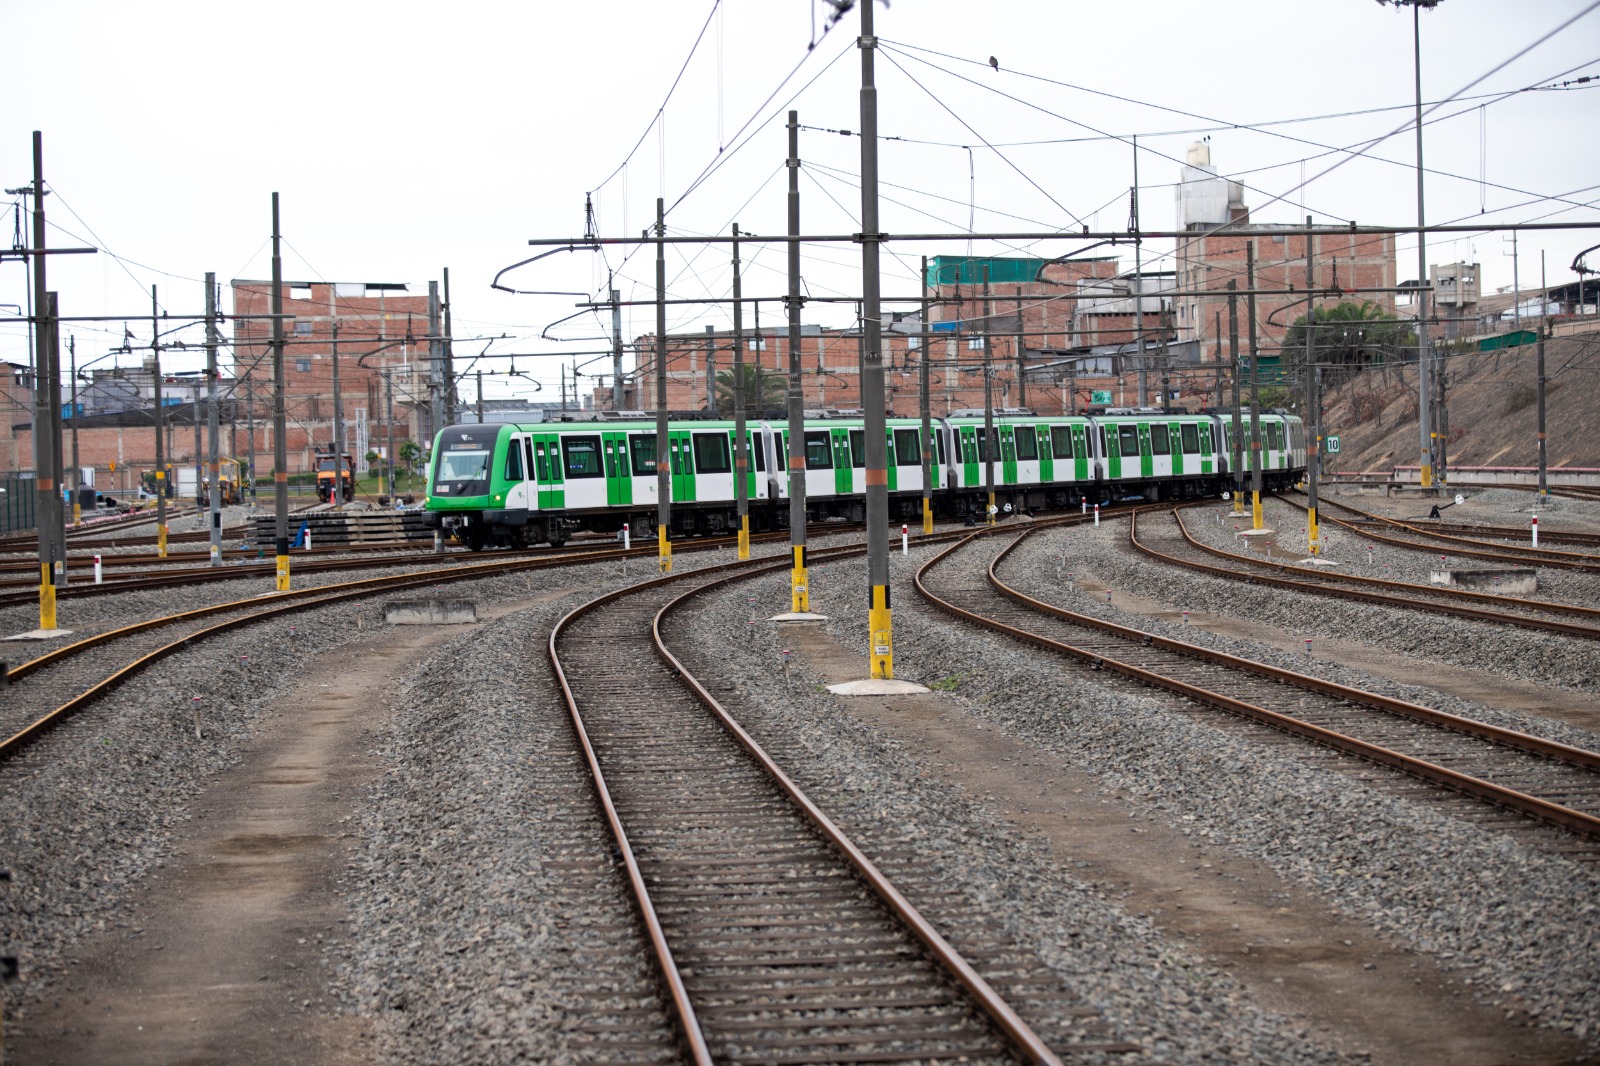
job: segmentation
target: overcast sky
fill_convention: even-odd
[[[858,11],[827,32],[824,0],[619,0],[535,2],[240,4],[61,0],[6,5],[0,188],[31,181],[31,130],[43,131],[50,245],[99,247],[99,255],[51,257],[47,274],[65,315],[128,315],[136,343],[148,343],[149,285],[170,314],[201,314],[206,270],[221,280],[270,277],[271,193],[280,193],[285,279],[408,283],[419,293],[449,268],[459,368],[478,353],[532,353],[485,392],[555,400],[561,363],[587,362],[610,328],[609,314],[562,320],[582,297],[509,295],[489,288],[496,272],[533,254],[528,239],[583,236],[585,195],[592,193],[601,237],[639,236],[664,196],[671,235],[784,232],[788,108],[801,112],[802,230],[810,235],[858,232],[860,140],[821,130],[859,130]],[[1254,220],[1413,225],[1416,214],[1412,13],[1367,0],[1132,0],[1128,2],[881,0],[877,8],[879,131],[880,159],[882,229],[894,234],[1127,228],[1137,134],[1142,228],[1172,229],[1178,167],[1190,142],[1209,135],[1214,165],[1246,185]],[[1600,71],[1600,4],[1592,0],[1446,0],[1421,16],[1423,106],[1448,98],[1424,130],[1428,222],[1600,221],[1600,81],[1559,87]],[[625,300],[654,298],[654,248],[556,254],[504,278],[512,288],[603,294],[610,271]],[[1591,229],[1527,233],[1518,240],[1521,283],[1569,281],[1573,257],[1600,237]],[[731,288],[727,246],[668,248],[669,297],[724,298]],[[1429,239],[1429,262],[1479,261],[1486,292],[1514,281],[1510,236],[1493,233]],[[802,269],[810,295],[859,295],[859,247],[808,245]],[[882,262],[885,294],[916,296],[919,257],[968,252],[962,241],[890,244]],[[781,296],[786,288],[782,245],[746,247],[745,294]],[[122,342],[121,323],[70,324],[81,366]],[[727,328],[727,307],[671,307],[669,329]],[[0,263],[0,316],[29,301],[23,265]],[[1062,255],[1070,242],[978,242],[977,254]],[[25,327],[0,322],[0,360],[29,362]],[[806,321],[845,326],[853,309],[811,304]],[[626,337],[654,330],[653,307],[625,311]],[[1399,240],[1399,278],[1416,276],[1415,238]],[[1170,244],[1146,243],[1146,268],[1171,268]],[[1360,158],[1334,151],[1397,132]],[[777,327],[783,310],[765,305],[762,325]],[[8,238],[18,196],[3,196]],[[192,370],[200,357],[174,353],[171,364]],[[199,327],[172,336],[200,341]],[[508,370],[504,357],[477,366]]]

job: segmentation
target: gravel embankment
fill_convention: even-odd
[[[1505,838],[1263,750],[1259,752],[1168,707],[1162,696],[1109,695],[1078,671],[972,630],[954,628],[921,604],[912,589],[897,587],[895,619],[896,674],[926,684],[957,677],[952,697],[1007,729],[1104,777],[1108,787],[1143,801],[1173,825],[1262,861],[1351,914],[1456,970],[1486,1001],[1593,1040],[1600,1036],[1600,870],[1519,846]],[[1054,582],[1056,561],[1065,545],[1075,569],[1153,599],[1179,604],[1191,595],[1193,578],[1131,559],[1124,546],[1125,527],[1051,533],[1009,572],[1032,573],[1044,586]],[[1318,671],[1346,683],[1395,694],[1596,748],[1594,735],[1543,720],[1477,707],[1319,663]],[[1068,607],[1190,640],[1197,636],[1079,595]],[[1203,642],[1231,653],[1280,662],[1290,657],[1251,642],[1207,636]],[[864,619],[852,616],[847,598],[827,625],[842,641],[862,642]],[[1399,624],[1391,612],[1371,609],[1345,632],[1380,637]],[[1235,592],[1213,602],[1247,618],[1256,604]],[[827,578],[855,591],[863,574]]]
[[[1490,670],[1510,678],[1533,679],[1546,686],[1587,691],[1600,690],[1600,649],[1593,642],[1555,637],[1513,627],[1474,622],[1432,612],[1390,611],[1330,596],[1291,593],[1191,572],[1172,574],[1167,567],[1126,551],[1096,554],[1094,571],[1108,584],[1185,609],[1218,611],[1279,628],[1295,636],[1352,639],[1404,655],[1416,655],[1457,666]],[[1438,553],[1377,545],[1368,564],[1367,541],[1337,530],[1322,557],[1336,562],[1333,572],[1428,585],[1430,571],[1439,566]],[[1230,518],[1225,504],[1184,511],[1186,527],[1200,542],[1245,557],[1257,553],[1235,529],[1250,529],[1250,521]],[[1264,525],[1276,531],[1275,562],[1291,562],[1305,559],[1305,515],[1278,501],[1264,501]],[[1600,578],[1546,568],[1539,571],[1540,597],[1578,605],[1600,604]],[[1140,521],[1140,539],[1155,548],[1191,558],[1198,554],[1178,539],[1172,519],[1162,517]],[[1064,557],[1066,571],[1084,570],[1081,547],[1089,538],[1067,534],[1053,540],[1055,554],[1042,562],[1053,574]],[[1121,544],[1127,539],[1125,524],[1103,527],[1098,538]],[[1466,566],[1485,564],[1456,560]],[[1213,556],[1200,561],[1218,563]]]

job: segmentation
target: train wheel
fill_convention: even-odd
[[[487,543],[487,538],[483,530],[479,526],[467,526],[461,533],[463,541],[469,549],[475,552],[484,550]]]

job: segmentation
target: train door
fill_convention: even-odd
[[[558,435],[553,433],[537,433],[532,437],[534,454],[534,471],[537,488],[537,505],[539,510],[561,510],[566,508],[565,490],[560,453],[560,440]]]
[[[832,498],[836,493],[835,453],[833,440],[829,429],[816,430],[806,430],[804,440],[805,471],[804,475],[807,499]]]
[[[510,510],[536,510],[538,505],[536,485],[533,481],[532,442],[527,434],[514,434],[510,436],[506,451],[505,465],[502,472],[506,482],[505,509]]]
[[[668,455],[673,502],[692,502],[696,500],[695,469],[693,463],[691,434],[685,431],[668,431]]]
[[[1139,460],[1137,477],[1148,480],[1153,477],[1154,473],[1151,432],[1152,428],[1150,424],[1141,422],[1136,424],[1136,436]]]
[[[851,452],[850,431],[840,428],[829,428],[833,456],[834,482],[832,487],[834,494],[842,496],[856,494],[854,468]]]
[[[627,452],[624,460],[627,464],[628,491],[632,501],[651,507],[658,505],[659,499],[656,440],[656,434],[649,432],[635,432],[627,434]]]
[[[1042,483],[1054,482],[1056,476],[1053,443],[1054,434],[1058,432],[1067,433],[1066,427],[1060,426],[1039,425],[1035,430],[1038,460],[1038,480]],[[1068,440],[1070,449],[1070,436]]]
[[[598,509],[607,506],[607,480],[605,476],[601,438],[599,433],[574,433],[569,431],[560,434],[560,471],[565,487],[565,506],[569,509]]]
[[[865,481],[866,463],[866,441],[864,429],[851,429],[847,432],[852,468],[850,494],[864,497],[866,485]],[[892,471],[892,459],[889,467]]]
[[[1152,422],[1148,427],[1150,461],[1150,472],[1156,479],[1164,479],[1181,472],[1181,452],[1173,448],[1174,432],[1168,423]]]
[[[610,431],[601,433],[607,491],[607,505],[612,507],[627,506],[633,503],[633,485],[628,453],[627,434],[620,432]]]
[[[714,431],[699,431],[692,434],[695,494],[696,501],[732,501],[734,497],[733,469],[729,430],[719,429]]]
[[[1114,481],[1123,477],[1124,463],[1120,433],[1123,428],[1133,428],[1113,425],[1105,428],[1106,439],[1101,442],[1108,447],[1105,455],[1107,466],[1107,476]],[[1134,449],[1136,454],[1137,444],[1135,438]]]
[[[979,450],[978,435],[980,430],[971,426],[962,426],[958,428],[959,435],[958,448],[963,466],[961,482],[964,488],[982,487],[982,462]]]
[[[922,475],[921,437],[919,428],[896,428],[891,431],[890,474],[890,491],[920,492],[923,486]],[[936,474],[936,469],[930,468],[930,475]]]
[[[746,496],[748,500],[766,499],[766,480],[764,476],[766,469],[766,450],[767,434],[760,430],[748,430],[746,449]],[[737,453],[734,464],[737,468]]]
[[[1038,430],[1032,426],[1015,426],[1013,430],[1013,440],[1015,473],[1012,480],[1013,484],[1029,485],[1038,484],[1042,476],[1042,464]]]
[[[1071,427],[1071,437],[1073,444],[1074,467],[1073,471],[1074,481],[1085,482],[1092,480],[1091,468],[1092,450],[1091,426],[1087,424],[1081,424]]]
[[[1197,426],[1199,442],[1200,468],[1202,472],[1207,474],[1216,473],[1222,471],[1222,465],[1217,460],[1214,449],[1211,423],[1203,423]]]
[[[1015,440],[1017,429],[1011,426],[997,426],[996,431],[999,439],[1000,449],[999,459],[1001,470],[998,480],[1001,486],[1013,486],[1018,484],[1018,475],[1019,471]]]

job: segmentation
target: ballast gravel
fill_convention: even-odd
[[[453,641],[402,678],[403,707],[376,746],[389,771],[371,789],[344,884],[349,934],[327,948],[329,990],[344,1011],[383,1020],[380,1050],[388,1060],[414,1062],[576,1061],[564,1001],[609,993],[621,1009],[650,1012],[648,972],[585,967],[597,938],[626,948],[632,917],[592,809],[586,815],[564,710],[548,691],[543,643],[550,624],[576,602],[649,573],[637,563],[633,572],[596,568],[582,593],[531,605]],[[1599,875],[1582,865],[1539,853],[1216,732],[1157,697],[1112,694],[1034,653],[953,623],[919,604],[908,579],[922,552],[893,557],[897,676],[932,684],[998,727],[1071,760],[1186,831],[1259,859],[1393,937],[1455,968],[1482,998],[1600,1045]],[[1341,1054],[1254,1005],[1230,976],[1121,909],[1108,891],[1049,864],[983,800],[927,780],[899,746],[853,720],[803,672],[785,685],[773,641],[751,641],[746,588],[735,587],[695,617],[693,638],[739,674],[752,728],[804,744],[814,758],[795,771],[845,819],[937,848],[943,864],[1126,1037],[1166,1062],[1337,1062]],[[292,640],[228,634],[169,659],[159,674],[132,680],[118,695],[119,714],[61,730],[23,772],[9,774],[5,864],[20,875],[0,892],[10,949],[22,953],[29,980],[5,990],[7,1015],[25,1025],[28,1005],[61,976],[76,941],[121,921],[121,905],[139,879],[171,858],[166,841],[208,778],[236,762],[258,721],[286,691],[299,657],[339,650],[379,624],[370,605],[326,608]],[[1170,603],[1186,598],[1191,581],[1128,558],[1119,525],[1063,534],[1080,569]],[[864,644],[861,564],[822,563],[812,601],[841,641]],[[528,601],[572,585],[572,574],[532,573],[453,587],[484,601]],[[1061,545],[1042,539],[1021,567],[1051,586]],[[82,608],[86,628],[153,612],[155,600],[110,607],[103,619]],[[764,579],[763,599],[787,602],[787,574]],[[1542,723],[1544,734],[1594,747],[1587,733]],[[1232,654],[1269,656],[1249,642],[1212,638]],[[1399,624],[1386,613],[1359,618],[1368,634]],[[191,695],[201,695],[205,740],[194,740]],[[1445,709],[1498,721],[1519,716],[1453,704]],[[1328,667],[1343,683],[1395,686]],[[15,633],[26,616],[0,617]]]

